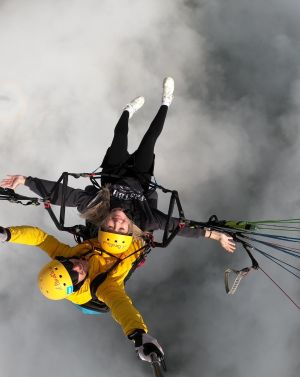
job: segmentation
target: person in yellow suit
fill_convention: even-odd
[[[39,228],[27,226],[6,227],[0,227],[0,241],[5,242],[35,246],[46,252],[52,260],[41,269],[38,278],[38,283],[41,293],[49,299],[54,300],[66,299],[70,301],[83,311],[89,314],[110,311],[114,319],[119,323],[127,337],[135,343],[136,352],[139,358],[145,361],[151,362],[150,353],[155,352],[161,360],[164,354],[162,348],[154,337],[147,334],[148,330],[141,315],[125,292],[124,283],[126,278],[142,259],[147,248],[147,244],[142,237],[134,237],[131,233],[123,234],[99,230],[98,238],[91,239],[72,247],[59,241]],[[122,222],[120,210],[118,221]]]

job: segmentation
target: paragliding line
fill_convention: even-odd
[[[260,267],[259,269],[269,278],[286,297],[300,310],[300,306],[283,290],[270,276],[271,275],[269,275]]]

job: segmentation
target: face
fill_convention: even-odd
[[[78,280],[77,284],[84,280],[87,275],[88,269],[88,261],[84,259],[79,259],[71,258],[70,260],[73,264],[74,267],[73,268],[74,271],[78,272]]]
[[[105,221],[105,222],[104,226],[106,231],[112,231],[123,234],[128,234],[130,230],[131,221],[125,214],[122,209],[113,209],[108,216]]]

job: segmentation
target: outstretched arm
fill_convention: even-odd
[[[63,193],[65,196],[65,205],[69,207],[77,207],[80,213],[86,208],[88,204],[95,196],[96,192],[88,192],[84,190],[80,189],[75,189],[67,185],[64,189],[62,183],[58,184],[53,192],[52,191],[56,184],[56,182],[37,178],[29,177],[26,178],[25,184],[30,190],[43,197],[47,194],[51,193],[50,200],[52,204],[58,205],[62,205]]]
[[[134,306],[131,300],[124,290],[124,285],[112,278],[109,278],[101,284],[97,291],[98,298],[109,306],[113,318],[119,323],[127,337],[134,342],[137,356],[144,361],[151,362],[152,360],[149,354],[153,352],[162,360],[164,356],[163,348],[159,344],[157,340],[147,333],[148,331],[147,327],[140,313]]]
[[[45,197],[45,195],[51,193],[56,183],[55,181],[51,181],[37,178],[22,176],[24,175],[9,175],[0,182],[0,187],[14,189],[21,185],[25,185],[32,191],[41,197]],[[79,212],[83,212],[87,206],[89,202],[93,199],[96,194],[96,190],[87,191],[80,189],[75,189],[66,185],[64,195],[65,193],[65,205],[69,207],[77,207]],[[63,185],[60,183],[51,195],[51,203],[57,205],[62,205]]]
[[[178,232],[178,236],[193,238],[197,238],[202,237],[209,238],[218,241],[221,245],[226,251],[231,253],[235,251],[235,243],[233,240],[233,238],[225,233],[222,233],[214,230],[206,229],[202,228],[204,227],[195,226],[196,223],[192,221],[187,221],[182,229]],[[158,210],[154,210],[153,212],[155,215],[158,225],[159,229],[164,230],[166,226],[167,222],[167,215],[162,212]],[[169,223],[169,231],[172,232],[179,224],[180,220],[174,217],[171,217]]]
[[[235,242],[234,242],[232,237],[224,233],[219,232],[214,230],[208,229],[207,230],[206,228],[204,237],[216,240],[216,241],[220,242],[221,245],[227,252],[232,253],[235,251],[236,247]]]
[[[74,254],[74,249],[68,245],[64,244],[59,241],[54,237],[48,234],[39,228],[30,226],[17,226],[15,227],[8,227],[6,228],[0,227],[0,241],[26,245],[35,246],[45,251],[51,258],[55,258],[57,256],[72,257]]]
[[[5,178],[0,181],[0,187],[5,188],[7,188],[15,190],[18,186],[26,184],[25,183],[26,177],[22,175],[7,175]]]
[[[122,328],[124,333],[128,336],[138,329],[142,330],[144,332],[148,332],[147,327],[143,320],[142,316],[139,312],[134,306],[130,298],[126,293],[124,288],[124,284],[115,281],[115,279],[109,277],[101,284],[96,293],[99,300],[103,301],[110,308],[113,318],[119,323]]]

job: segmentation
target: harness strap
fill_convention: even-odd
[[[6,200],[12,203],[14,203],[21,204],[25,206],[30,205],[36,205],[36,206],[40,205],[40,201],[39,198],[36,198],[24,196],[16,193],[15,192],[14,190],[6,188],[0,188],[0,200]],[[22,202],[24,201],[27,200],[27,202],[26,203]]]
[[[110,311],[109,307],[103,302],[99,300],[96,294],[97,290],[101,284],[105,281],[110,272],[119,264],[122,262],[122,259],[118,259],[108,270],[104,272],[99,274],[94,278],[90,284],[90,291],[92,296],[92,300],[80,306],[100,312],[105,313]]]
[[[106,313],[110,311],[109,307],[103,302],[97,299],[97,300],[92,299],[85,304],[77,305],[85,309],[87,309],[95,311],[101,313]]]
[[[229,268],[225,270],[224,276],[226,293],[231,295],[235,293],[242,279],[243,278],[248,275],[251,270],[257,270],[259,269],[259,265],[255,258],[253,257],[252,253],[253,247],[251,247],[248,243],[244,241],[240,238],[241,234],[237,233],[233,235],[235,240],[236,240],[241,243],[243,247],[247,253],[250,259],[251,259],[252,265],[251,267],[246,267],[240,270],[236,270],[232,269]],[[229,278],[230,273],[233,273],[237,275],[231,287],[230,289]]]
[[[229,269],[231,268],[226,269],[224,273],[225,289],[227,294],[232,295],[235,293],[241,281],[244,277],[248,275],[248,274],[252,269],[252,267],[246,267],[240,270]],[[237,275],[231,287],[230,288],[229,277],[231,273],[233,273]]]
[[[114,269],[122,262],[126,259],[144,249],[144,251],[140,254],[142,255],[137,258],[138,259],[140,264],[141,260],[140,258],[145,256],[146,254],[150,252],[150,248],[148,244],[147,243],[141,247],[137,250],[122,259],[117,257],[116,256],[117,260],[108,270],[97,275],[90,284],[90,288],[91,294],[94,300],[98,300],[97,295],[96,297],[96,292],[100,285],[105,281],[107,277],[111,272]],[[99,250],[97,251],[108,254],[108,255],[113,256],[113,255],[103,250]],[[138,265],[139,264],[135,264],[136,260],[133,264],[133,268],[135,269]],[[131,273],[132,275],[133,269],[131,269],[128,274],[130,277]],[[97,250],[95,246],[92,250]]]

